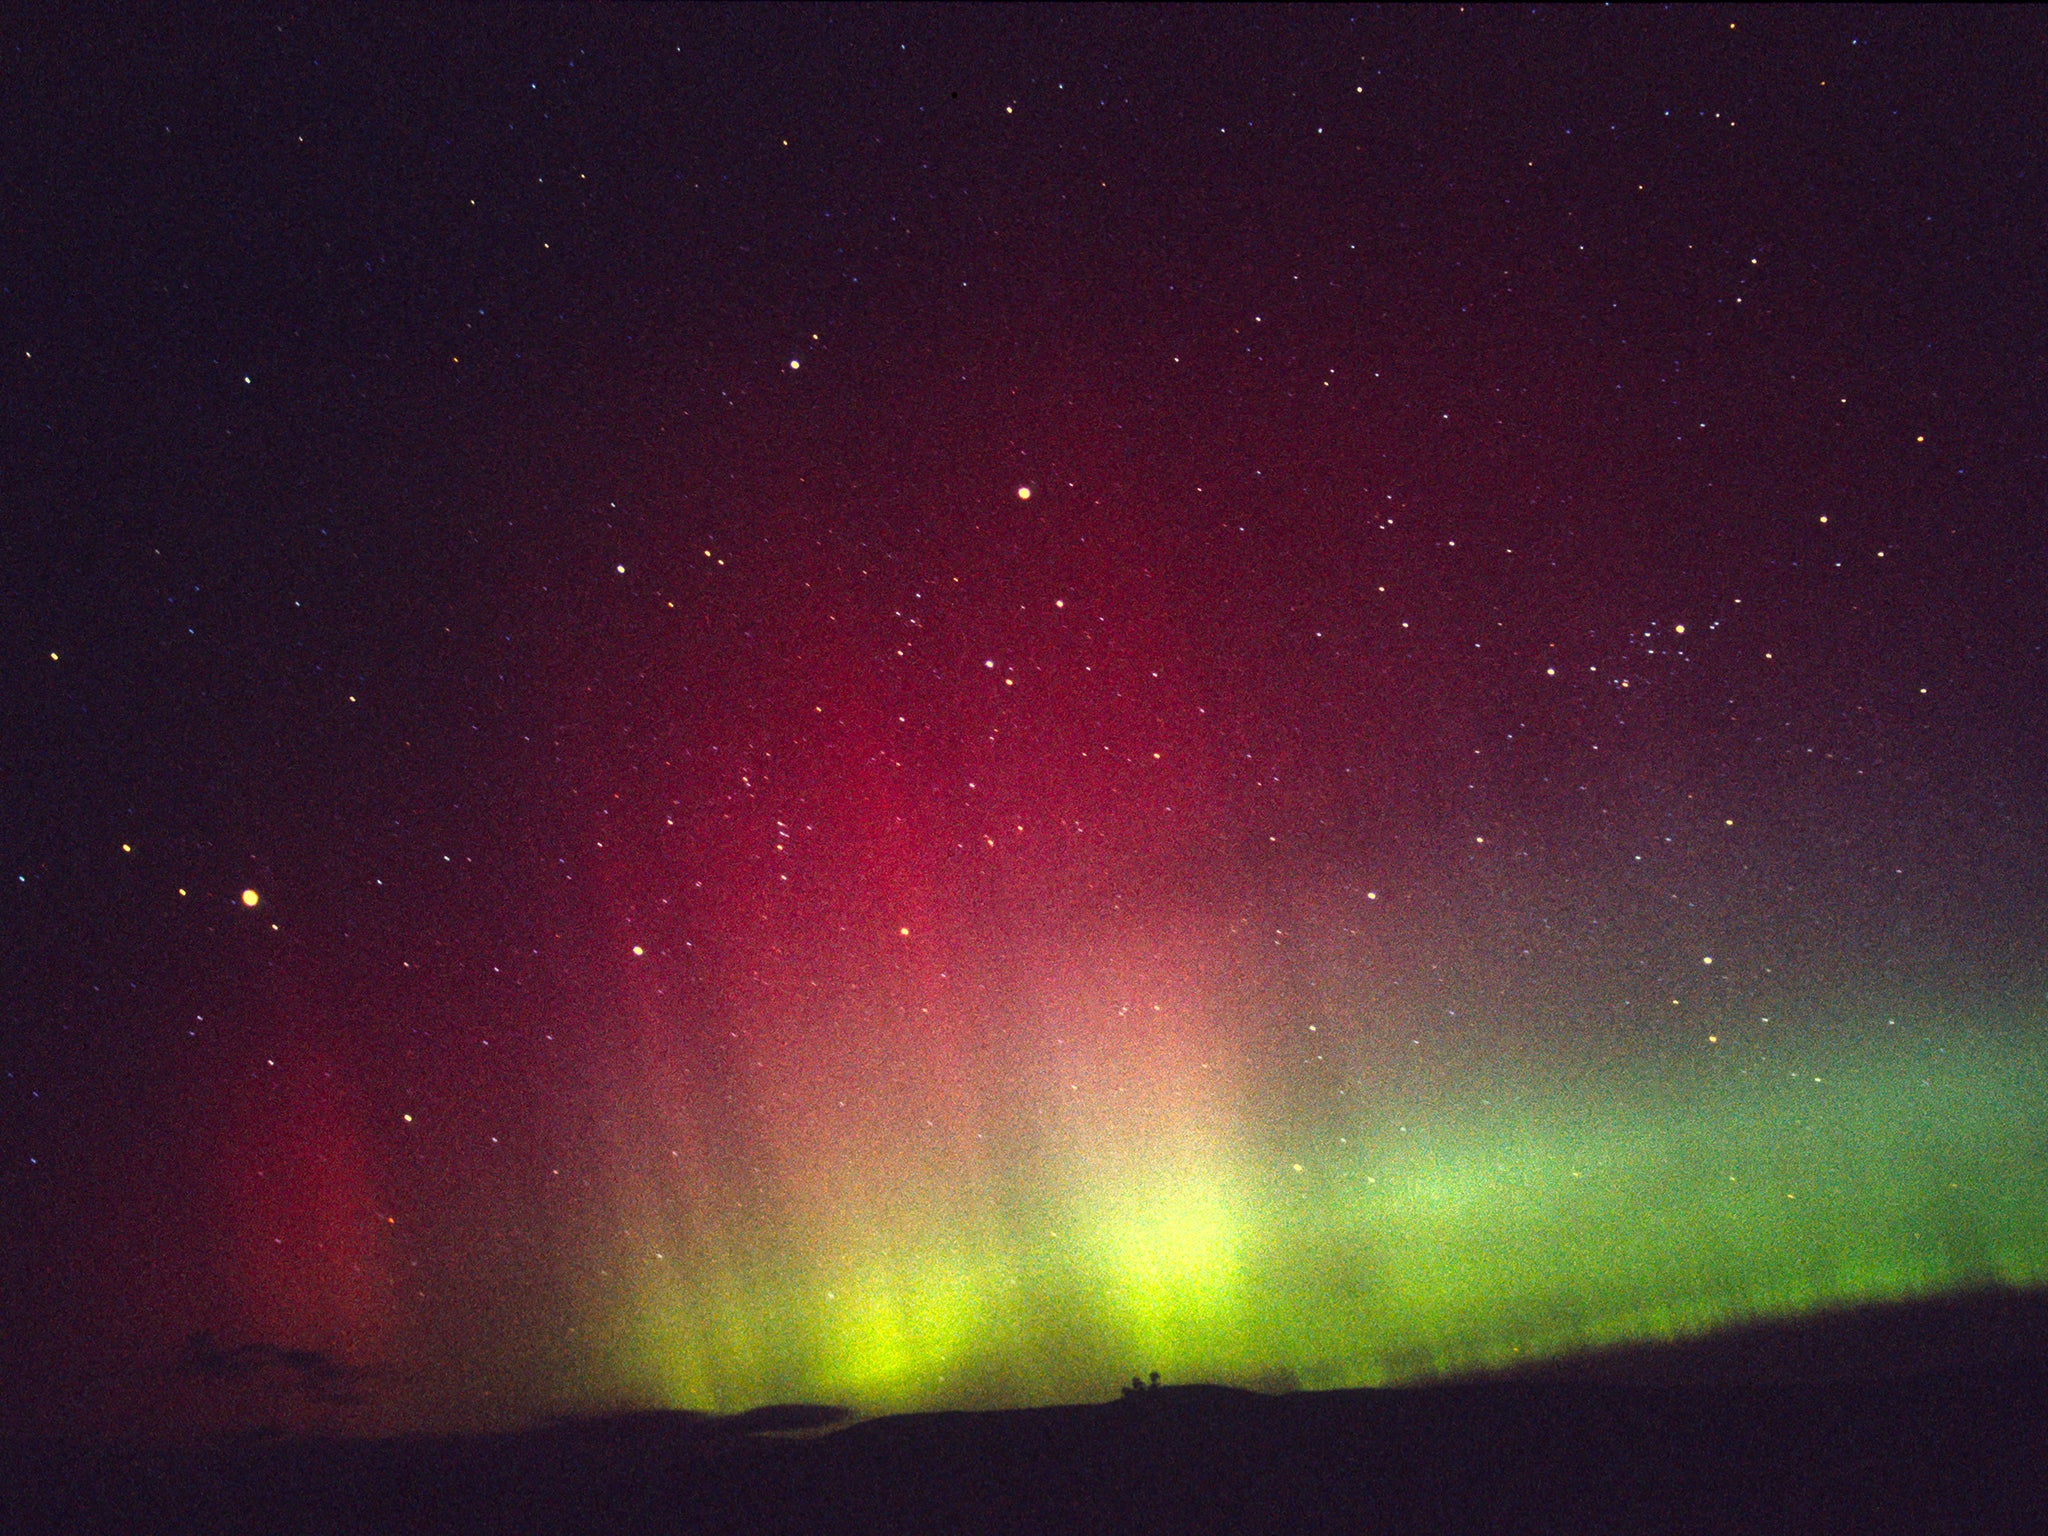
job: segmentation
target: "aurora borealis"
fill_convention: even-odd
[[[6,459],[8,1015],[0,1204],[9,1423],[151,1433],[278,1423],[382,1430],[509,1423],[616,1406],[963,1406],[1095,1400],[1137,1373],[1268,1386],[1384,1384],[1859,1304],[2048,1281],[2043,595],[2041,29],[2025,12],[1280,12],[705,10],[547,11],[47,31],[8,67],[41,83],[7,170]],[[350,1396],[207,1375],[200,1334],[333,1361]]]

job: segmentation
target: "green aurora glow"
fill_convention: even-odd
[[[632,1251],[613,1250],[588,1305],[589,1333],[607,1343],[581,1387],[592,1399],[723,1410],[779,1398],[836,1400],[872,1410],[1090,1400],[1138,1370],[1171,1379],[1324,1387],[1390,1384],[1865,1303],[2048,1280],[2048,1079],[2035,1052],[1987,1035],[1947,1043],[1752,1054],[1584,1089],[1465,1085],[1375,1107],[1310,1153],[1277,1153],[1278,1136],[1205,1147],[1173,1126],[1125,1124],[1124,1157],[1073,1161],[1074,1143],[1043,1145],[996,1178],[1001,1159],[935,1159],[919,1169],[914,1220],[853,1217],[722,1246],[723,1263],[674,1264],[683,1228],[706,1229],[676,1191],[640,1190]]]

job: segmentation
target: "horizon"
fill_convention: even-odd
[[[1017,1404],[924,1405],[868,1410],[842,1404],[782,1401],[727,1412],[635,1404],[544,1412],[512,1422],[378,1427],[373,1423],[312,1420],[290,1414],[216,1417],[209,1429],[185,1422],[178,1432],[75,1433],[8,1432],[0,1443],[57,1454],[200,1456],[336,1445],[368,1446],[436,1441],[671,1430],[710,1442],[734,1436],[808,1437],[885,1419],[1115,1408],[1130,1404],[1218,1393],[1274,1398],[1296,1395],[1401,1394],[1525,1387],[1722,1396],[1768,1390],[1941,1383],[2020,1370],[2038,1371],[2048,1359],[2048,1288],[1993,1285],[1898,1301],[1869,1301],[1769,1318],[1719,1323],[1698,1334],[1617,1343],[1364,1385],[1309,1387],[1273,1374],[1256,1381],[1131,1379],[1093,1395]],[[2006,1332],[1986,1333],[1986,1323],[2003,1324]]]

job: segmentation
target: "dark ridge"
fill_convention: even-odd
[[[730,1432],[751,1434],[784,1433],[830,1429],[845,1424],[854,1416],[848,1408],[824,1405],[787,1404],[760,1407],[720,1420],[721,1427]]]
[[[654,1536],[658,1533],[1167,1531],[1530,1532],[2022,1531],[2048,1529],[2048,1356],[2041,1349],[2048,1296],[1991,1292],[1953,1301],[1871,1309],[1656,1350],[1616,1351],[1573,1367],[1407,1388],[1271,1393],[1200,1383],[1127,1388],[1113,1401],[1064,1407],[906,1414],[849,1423],[843,1409],[785,1404],[727,1417],[649,1410],[562,1421],[515,1433],[249,1444],[199,1452],[0,1446],[0,1530],[253,1536],[273,1532]]]
[[[1682,1341],[1627,1344],[1539,1362],[1512,1374],[1543,1377],[1699,1381],[1825,1380],[1904,1376],[1962,1366],[2048,1361],[2048,1291],[1995,1288],[1971,1293],[1885,1304],[1870,1304],[1797,1318],[1738,1325]]]

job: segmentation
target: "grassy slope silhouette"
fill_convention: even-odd
[[[1999,1293],[1753,1328],[1673,1347],[1616,1351],[1523,1373],[1402,1389],[1265,1394],[1227,1387],[1167,1384],[1073,1407],[900,1415],[845,1424],[839,1409],[785,1404],[731,1417],[650,1411],[554,1422],[516,1433],[231,1446],[200,1453],[11,1445],[0,1490],[0,1526],[21,1531],[556,1533],[1159,1530],[1527,1531],[1612,1529],[1757,1530],[2023,1530],[2048,1526],[2048,1293]]]

